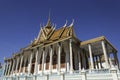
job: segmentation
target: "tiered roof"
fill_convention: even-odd
[[[51,24],[50,20],[49,18],[47,24],[43,27],[40,28],[40,31],[38,35],[37,39],[34,40],[31,44],[32,47],[38,45],[38,44],[47,43],[47,44],[52,42],[67,38],[71,36],[74,36],[75,38],[75,34],[73,30],[73,24],[74,20],[68,27],[67,25],[67,21],[64,26],[58,29],[57,29],[52,25]]]

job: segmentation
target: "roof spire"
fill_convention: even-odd
[[[49,9],[48,21],[49,19],[50,21],[50,16],[51,10]]]
[[[48,21],[46,25],[46,28],[51,28],[50,16],[50,11],[49,9]]]

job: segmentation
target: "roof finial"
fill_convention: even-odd
[[[67,21],[68,23],[67,19],[66,22],[63,27],[66,27],[67,25]]]
[[[46,25],[47,28],[51,27],[50,16],[50,8],[49,10],[48,21]]]
[[[74,24],[74,18],[72,22],[70,25],[72,28]]]
[[[49,9],[48,21],[49,19],[50,21],[50,16],[51,10]]]

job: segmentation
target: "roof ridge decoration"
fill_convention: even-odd
[[[42,26],[41,25],[39,33],[37,37],[33,42],[33,43],[37,44],[37,43],[42,41],[46,39],[46,37],[43,30]],[[42,40],[41,38],[42,36]]]
[[[40,23],[40,29],[37,37],[37,41],[39,39],[41,35],[42,25]]]
[[[46,34],[43,28],[41,28],[42,34],[43,32],[44,39],[46,39]]]
[[[60,32],[60,33],[58,37],[59,39],[61,37],[65,30],[67,26],[67,19],[66,22],[62,28],[64,29]]]
[[[53,28],[49,35],[48,35],[47,39],[49,39],[52,35],[54,32],[56,28],[55,27],[51,27]]]
[[[74,19],[73,19],[71,24],[68,26],[73,27],[74,23]]]
[[[71,25],[70,23],[69,28],[70,26],[68,33],[67,31],[67,36],[72,35],[70,36],[75,36],[75,34],[73,30],[74,20],[73,18]],[[71,31],[72,31],[72,32],[71,33]]]
[[[67,27],[67,25],[68,21],[66,19],[66,22],[63,27]]]

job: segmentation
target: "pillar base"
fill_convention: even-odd
[[[111,75],[112,73],[113,80],[118,80],[117,69],[114,67],[113,66],[110,70]]]
[[[73,74],[73,70],[70,70],[70,74]]]
[[[82,80],[86,80],[86,71],[84,70],[81,71],[82,79]]]
[[[61,74],[60,70],[59,72],[57,72],[58,75],[62,75]]]
[[[49,74],[50,76],[52,73],[52,71],[50,71]]]

